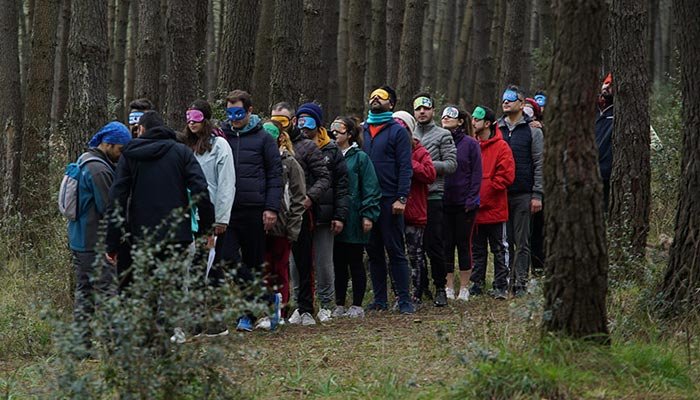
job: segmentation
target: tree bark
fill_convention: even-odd
[[[368,75],[367,79],[369,87],[377,87],[383,85],[386,79],[386,69],[387,65],[386,48],[386,6],[387,0],[372,0],[371,5],[371,33],[369,42]]]
[[[303,22],[303,0],[275,0],[275,10],[286,10],[285,14],[278,12],[275,16],[273,32],[272,63],[270,94],[271,103],[286,101],[295,106],[299,101],[298,83],[302,76],[299,53],[301,46],[300,40],[301,32],[299,28]]]
[[[0,54],[4,55],[0,59],[0,170],[4,172],[0,178],[0,211],[4,216],[16,202],[19,191],[20,167],[20,158],[22,142],[22,101],[20,75],[19,50],[19,0],[1,0],[0,7],[3,11],[0,15]]]
[[[452,61],[453,55],[452,51],[455,39],[453,28],[454,28],[456,17],[456,0],[447,0],[443,18],[441,35],[439,44],[436,87],[438,92],[442,94],[446,94],[450,75],[450,69],[452,66]]]
[[[405,7],[403,29],[401,43],[400,59],[397,94],[398,100],[395,110],[412,110],[411,103],[412,96],[417,93],[420,88],[419,86],[420,71],[421,73],[420,59],[422,26],[422,22],[425,14],[426,0],[407,0]]]
[[[192,94],[193,98],[202,98],[206,97],[206,90],[205,79],[208,65],[207,48],[208,38],[207,34],[208,30],[209,12],[209,0],[199,0],[192,3],[192,7],[191,12],[195,20],[195,28],[194,45],[196,57],[196,68],[197,74],[196,87],[196,91]]]
[[[435,72],[434,68],[435,64],[433,35],[436,27],[437,14],[439,2],[437,1],[431,1],[428,5],[428,9],[424,21],[422,29],[421,52],[421,88],[435,88]]]
[[[403,29],[403,25],[405,5],[405,0],[387,0],[387,23],[386,44],[387,70],[386,83],[394,88],[398,86],[398,75],[400,56],[401,36]]]
[[[493,18],[491,28],[490,45],[490,49],[493,53],[493,64],[494,72],[493,77],[495,84],[493,88],[492,96],[497,97],[497,92],[501,91],[505,83],[503,77],[501,65],[503,60],[505,33],[505,22],[507,10],[506,0],[497,0],[491,4],[495,8],[493,11]]]
[[[160,89],[161,49],[163,46],[160,40],[161,32],[160,6],[159,2],[151,0],[139,0],[139,21],[144,21],[138,25],[138,38],[136,63],[135,98],[147,98],[151,100],[158,109],[161,104],[159,93]]]
[[[523,46],[522,34],[525,27],[521,23],[522,15],[525,9],[525,0],[506,0],[504,4],[506,5],[506,16],[503,45],[503,53],[501,59],[501,77],[502,86],[510,84],[521,85],[521,69],[524,62],[523,55],[521,50]],[[518,59],[520,62],[513,62]]]
[[[346,1],[340,1],[339,10],[339,21],[337,42],[338,72],[338,89],[341,112],[344,114],[347,95],[348,71],[347,65],[348,59],[349,34],[348,27],[348,19],[349,3]]]
[[[300,101],[304,103],[314,101],[321,103],[322,92],[327,91],[327,73],[328,69],[325,65],[325,59],[322,55],[322,41],[318,37],[324,35],[323,29],[324,25],[324,17],[321,9],[323,5],[324,1],[320,0],[304,0],[302,31],[302,40],[301,55],[304,73],[307,78],[299,80],[300,96]],[[326,104],[321,104],[324,108]],[[310,79],[307,77],[314,77]]]
[[[130,4],[130,0],[117,0],[117,14],[112,48],[114,53],[111,57],[111,65],[110,88],[109,92],[116,104],[114,118],[119,119],[124,118],[124,88],[125,66],[128,19]]]
[[[127,103],[134,99],[135,89],[135,77],[136,55],[138,39],[139,19],[138,0],[131,0],[130,6],[129,25],[128,29],[129,33],[127,62],[126,73],[126,85],[125,89],[124,102]],[[125,106],[123,114],[118,116],[121,120],[126,120],[128,115],[128,111]]]
[[[258,27],[259,14],[258,1],[252,0],[233,0],[228,6],[224,29],[222,48],[222,56],[219,68],[219,89],[224,92],[236,89],[251,91],[251,79],[253,75],[255,64],[255,40]]]
[[[529,1],[524,3],[524,8],[520,12],[520,20],[518,23],[522,32],[519,37],[520,45],[520,55],[521,65],[519,77],[519,84],[526,92],[530,92],[531,66],[532,52],[534,48],[530,47],[531,19],[532,4]]]
[[[341,114],[341,98],[337,95],[339,91],[338,62],[338,47],[339,9],[340,5],[340,1],[324,1],[323,7],[324,21],[323,46],[323,54],[327,54],[327,89],[322,94],[325,107],[325,112],[329,120]]]
[[[541,46],[547,41],[553,42],[554,37],[555,23],[552,13],[552,0],[538,0],[538,4],[539,26],[540,37],[539,41]]]
[[[269,109],[272,105],[270,99],[270,80],[272,64],[272,53],[270,50],[273,45],[272,38],[274,25],[275,11],[275,4],[274,0],[267,0],[260,2],[261,13],[258,30],[256,38],[255,65],[253,76],[253,85],[252,90],[255,95],[256,101],[260,106]]]
[[[68,154],[70,159],[76,159],[85,148],[90,137],[102,127],[108,119],[108,58],[109,46],[107,32],[107,15],[106,4],[102,2],[89,0],[72,0],[71,27],[69,42],[69,97],[67,119]]]
[[[475,87],[473,99],[474,103],[485,105],[493,109],[496,104],[494,96],[494,88],[495,86],[493,66],[493,55],[490,49],[490,44],[492,17],[489,8],[487,0],[474,0],[474,51],[476,67],[476,72]]]
[[[50,126],[51,104],[46,95],[52,93],[53,88],[54,66],[56,50],[56,36],[60,6],[60,0],[37,0],[35,4],[35,10],[31,32],[31,53],[27,77],[27,86],[23,114],[21,164],[20,170],[21,184],[19,201],[20,209],[29,220],[47,204],[47,197],[44,190],[39,190],[45,180],[45,173],[48,168],[50,131],[46,128]]]
[[[68,46],[70,26],[71,0],[62,0],[60,19],[58,29],[58,41],[56,59],[55,63],[54,86],[52,100],[52,110],[51,115],[52,125],[52,129],[58,128],[60,121],[64,118],[65,114],[68,97]]]
[[[346,112],[351,115],[362,116],[366,102],[364,94],[364,85],[367,63],[365,50],[367,46],[367,22],[365,16],[365,11],[372,5],[369,0],[358,0],[350,2],[348,13],[348,21],[349,39],[348,58],[347,62],[348,72],[346,106]]]
[[[643,261],[649,227],[650,191],[650,144],[649,87],[648,16],[647,1],[627,0],[613,0],[611,9],[612,51],[615,120],[612,138],[613,160],[611,180],[611,200],[609,214],[609,222],[611,230],[611,264],[620,268],[613,268],[614,275],[619,278],[639,275],[629,273],[628,267]]]
[[[665,317],[677,317],[692,314],[697,315],[700,308],[700,127],[700,98],[697,91],[700,86],[700,42],[696,41],[700,33],[700,21],[690,18],[684,26],[683,34],[677,36],[680,59],[680,80],[683,109],[682,115],[683,137],[679,199],[676,213],[674,242],[671,247],[669,261],[661,288],[662,299],[661,314]],[[675,15],[694,15],[697,4],[691,0],[673,0],[673,11]]]
[[[472,28],[473,12],[473,0],[469,0],[465,8],[459,35],[457,50],[454,58],[448,86],[447,97],[449,101],[456,104],[460,96],[460,90],[462,86],[462,80],[466,78],[467,57],[469,52],[469,46]]]
[[[206,99],[211,99],[214,97],[213,93],[216,89],[216,82],[214,79],[216,75],[216,46],[215,23],[214,0],[208,0],[208,11],[206,39],[206,51],[205,55],[206,59],[206,70],[201,85],[206,95]]]
[[[555,38],[553,68],[548,86],[551,110],[547,112],[547,128],[556,135],[545,135],[545,190],[547,197],[546,229],[547,233],[546,246],[548,256],[546,260],[545,303],[543,326],[546,331],[562,333],[575,338],[585,338],[604,343],[609,342],[606,313],[607,273],[608,264],[602,206],[602,186],[597,168],[597,151],[594,134],[595,101],[598,90],[598,72],[600,57],[601,29],[606,11],[604,0],[590,0],[584,3],[577,0],[558,0],[556,9],[557,23],[561,28]]]

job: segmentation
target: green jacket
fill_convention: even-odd
[[[344,153],[348,174],[348,189],[350,197],[348,214],[343,231],[334,239],[339,242],[363,244],[367,244],[369,240],[369,233],[363,233],[362,226],[363,218],[369,218],[374,224],[379,217],[381,192],[373,164],[368,155],[357,147],[353,146]]]

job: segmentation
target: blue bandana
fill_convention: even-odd
[[[113,121],[101,128],[91,139],[88,144],[89,147],[96,147],[103,143],[122,145],[126,144],[133,138],[128,128],[123,124],[119,122]]]

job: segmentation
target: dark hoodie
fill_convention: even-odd
[[[121,217],[126,220],[128,230],[134,235],[135,239],[143,237],[143,229],[152,229],[163,224],[166,229],[159,229],[155,234],[158,241],[166,239],[168,235],[169,219],[181,217],[182,221],[178,223],[172,239],[168,238],[168,242],[191,242],[193,237],[188,209],[189,203],[187,188],[191,193],[191,197],[197,200],[199,219],[199,232],[209,232],[214,219],[214,210],[209,198],[206,179],[191,149],[185,145],[176,141],[176,134],[171,128],[160,126],[151,129],[141,136],[131,141],[124,149],[116,170],[114,182],[110,190],[110,207],[108,215],[119,205]],[[122,238],[120,226],[112,219],[109,224],[107,239],[107,252],[116,251]],[[182,213],[172,213],[176,209],[183,209]]]

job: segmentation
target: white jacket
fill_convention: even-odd
[[[212,150],[203,154],[194,154],[201,167],[207,180],[209,195],[215,211],[215,223],[228,225],[235,196],[235,184],[236,176],[231,148],[225,139],[212,136]]]

